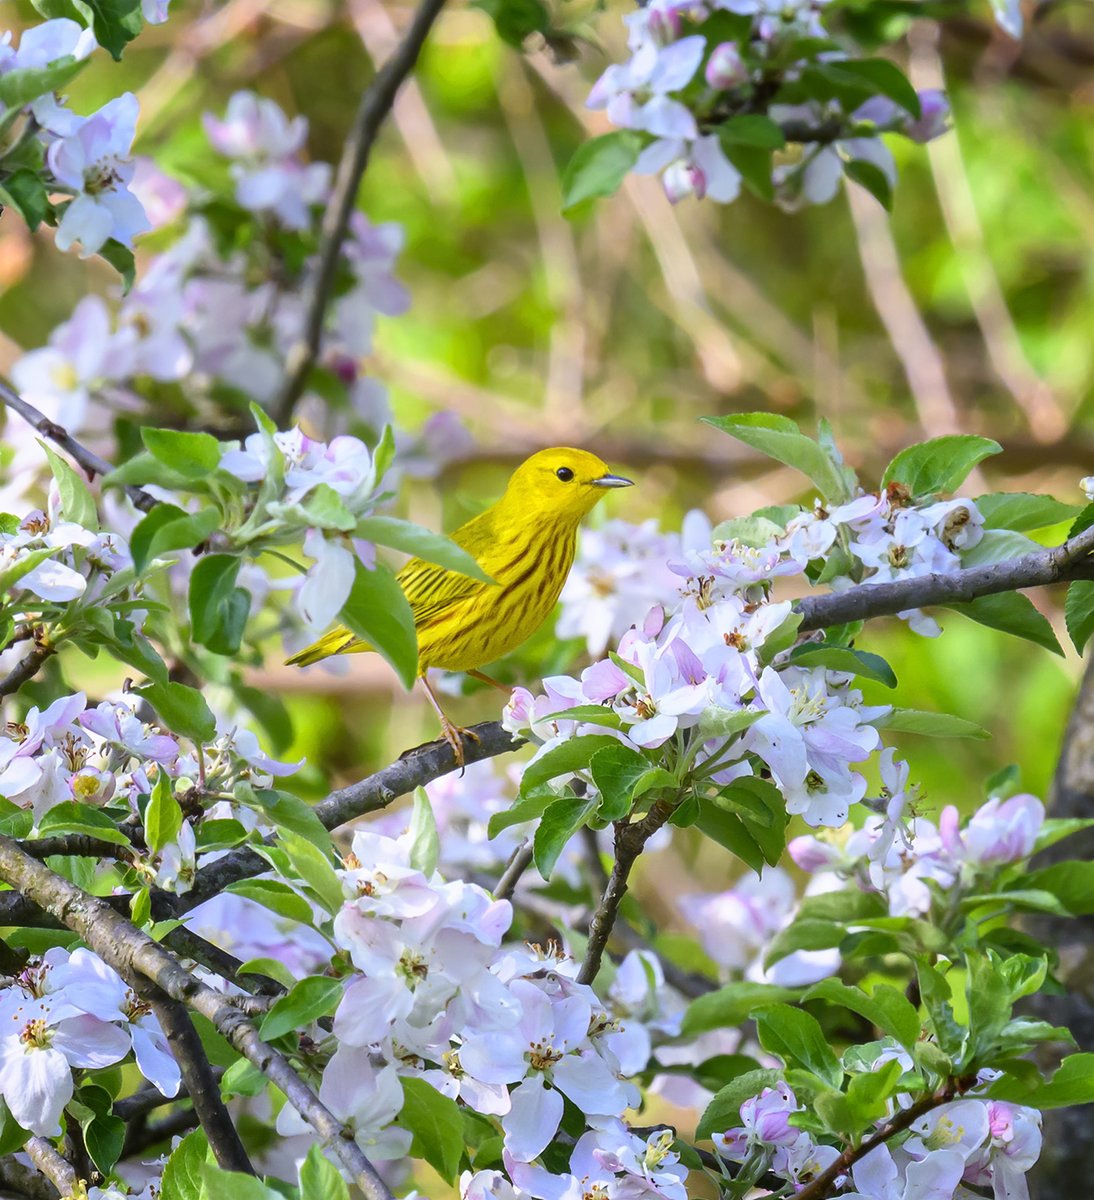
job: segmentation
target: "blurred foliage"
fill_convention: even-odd
[[[360,203],[374,220],[398,220],[408,232],[400,272],[414,296],[410,314],[381,324],[374,370],[388,384],[398,425],[413,430],[440,409],[460,415],[474,442],[435,479],[409,484],[400,502],[416,521],[451,528],[497,495],[509,468],[532,449],[555,443],[588,445],[643,485],[611,501],[602,516],[657,517],[671,527],[694,505],[718,519],[803,495],[800,479],[698,426],[699,415],[767,408],[811,425],[824,414],[863,479],[873,479],[901,445],[954,427],[997,437],[1006,452],[983,469],[982,489],[1050,491],[1071,502],[1094,456],[1094,5],[1045,2],[1021,46],[995,30],[985,12],[944,4],[942,24],[916,24],[896,49],[920,87],[947,78],[957,131],[928,149],[893,140],[902,171],[892,226],[901,273],[889,270],[880,210],[853,213],[844,199],[789,215],[746,196],[730,207],[690,203],[672,210],[654,182],[630,179],[620,195],[567,221],[560,214],[559,172],[587,133],[605,128],[581,106],[591,80],[623,49],[622,3],[600,12],[578,0],[554,14],[579,49],[578,63],[559,62],[534,40],[523,56],[502,43],[482,10],[453,5],[443,16],[367,172]],[[187,179],[213,171],[199,121],[240,88],[254,88],[311,120],[311,154],[335,162],[373,57],[383,57],[411,9],[374,0],[175,3],[168,25],[147,29],[118,65],[101,53],[73,86],[73,107],[86,112],[127,86],[142,96],[139,150]],[[992,742],[906,742],[930,804],[976,805],[986,777],[1006,762],[1019,762],[1029,789],[1046,792],[1078,666],[949,615],[941,642],[922,640],[894,621],[870,632],[871,644],[895,664],[907,707],[948,709],[989,727]],[[256,683],[286,689],[297,732],[289,755],[307,754],[317,794],[327,779],[361,775],[433,732],[431,721],[379,664],[359,662],[318,696],[290,670],[271,666]],[[0,218],[0,369],[45,338],[86,290],[115,287],[107,268],[56,253],[46,233],[31,238],[16,220]],[[563,667],[566,654],[545,634],[525,649],[507,679]],[[952,403],[908,384],[927,356],[943,364]],[[464,722],[497,714],[497,694],[476,692],[453,707]],[[92,688],[109,686],[100,669],[68,662],[69,678]],[[1036,598],[1059,626],[1057,597]],[[18,0],[15,21],[36,19],[26,0]]]

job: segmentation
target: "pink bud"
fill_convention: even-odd
[[[662,177],[663,188],[669,201],[674,204],[690,196],[700,199],[706,194],[706,180],[704,174],[695,166],[685,160],[679,160],[667,167]]]
[[[747,81],[749,77],[748,71],[740,56],[736,44],[732,42],[722,42],[713,50],[705,68],[705,79],[711,87],[723,90],[735,87]]]

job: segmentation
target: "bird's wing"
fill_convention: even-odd
[[[398,581],[407,598],[413,613],[416,627],[421,629],[450,609],[453,605],[493,586],[446,569],[436,564],[414,557],[398,573]]]

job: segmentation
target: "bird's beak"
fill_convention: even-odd
[[[634,481],[622,476],[611,474],[607,474],[591,481],[593,486],[608,488],[621,488],[634,485]]]

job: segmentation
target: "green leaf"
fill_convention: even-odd
[[[801,950],[817,950],[833,948],[839,946],[848,933],[843,923],[827,919],[798,918],[782,929],[768,942],[763,965],[768,969],[792,953]]]
[[[781,1078],[781,1073],[773,1069],[758,1069],[739,1076],[715,1094],[702,1115],[696,1129],[696,1140],[704,1140],[715,1134],[740,1125],[740,1106],[746,1100],[761,1093],[765,1087],[773,1087]]]
[[[1080,1053],[1065,1057],[1050,1080],[1044,1081],[1030,1089],[1008,1073],[991,1085],[988,1095],[993,1098],[1029,1105],[1043,1111],[1063,1107],[1094,1103],[1094,1053]]]
[[[388,661],[408,689],[412,686],[418,674],[418,646],[413,614],[403,591],[392,572],[381,564],[369,569],[355,559],[355,578],[340,618],[354,634],[368,643]]]
[[[491,17],[502,40],[519,50],[527,38],[534,33],[546,33],[550,27],[550,15],[541,0],[472,0],[472,6],[480,9]]]
[[[4,1099],[0,1095],[0,1155],[6,1156],[14,1153],[22,1148],[31,1135],[29,1131],[22,1128],[11,1114]]]
[[[201,1168],[208,1158],[208,1142],[204,1133],[200,1128],[193,1131],[183,1138],[171,1153],[164,1168],[161,1185],[160,1200],[199,1200],[201,1189]]]
[[[586,799],[567,797],[556,800],[546,808],[534,835],[533,846],[533,860],[539,873],[548,881],[558,858],[570,839],[595,813],[598,801],[596,795]]]
[[[1022,888],[1045,891],[1056,897],[1068,912],[1076,916],[1094,915],[1094,861],[1069,860],[1031,872],[1022,881]]]
[[[251,795],[241,797],[238,785],[235,798],[259,808],[283,831],[292,831],[328,854],[333,852],[330,835],[317,816],[313,807],[291,793],[269,789],[254,789]]]
[[[524,794],[562,775],[568,775],[588,767],[593,756],[599,749],[620,746],[618,739],[607,735],[592,734],[575,737],[562,742],[527,765],[521,780],[521,792]]]
[[[28,167],[23,167],[0,181],[0,205],[13,208],[20,213],[31,232],[36,231],[49,211],[49,195],[40,173]],[[0,77],[0,83],[9,78],[14,71]]]
[[[95,532],[100,529],[96,504],[86,483],[68,463],[43,441],[38,443],[46,455],[59,492],[62,509],[66,518],[88,530]]]
[[[835,979],[828,978],[811,987],[801,999],[807,1001],[820,999],[847,1009],[864,1017],[885,1034],[890,1034],[910,1050],[920,1037],[922,1025],[918,1012],[905,995],[890,985],[880,985],[868,994],[860,988],[846,985]]]
[[[952,737],[982,739],[990,738],[991,734],[976,723],[950,714],[911,709],[894,708],[889,713],[870,722],[876,728],[894,732],[918,734],[933,737]]]
[[[158,556],[176,550],[191,549],[199,545],[223,524],[223,518],[217,509],[207,507],[192,515],[170,503],[160,503],[144,516],[133,531],[130,540],[130,548],[136,573],[142,574],[151,560]]]
[[[0,594],[9,591],[25,576],[41,563],[54,556],[60,552],[60,547],[43,547],[22,555],[12,564],[0,572]]]
[[[235,882],[229,885],[226,890],[245,897],[287,918],[309,926],[313,924],[314,919],[310,905],[304,898],[287,884],[271,879],[249,879]]]
[[[838,1088],[843,1080],[843,1069],[819,1023],[808,1013],[785,1004],[776,1004],[760,1010],[755,1017],[758,1039],[765,1050],[780,1057],[788,1067],[801,1066],[831,1086]]]
[[[733,811],[759,849],[764,862],[770,865],[777,865],[786,846],[785,830],[788,820],[784,798],[777,788],[769,781],[753,777],[744,777],[726,785],[714,799],[714,804],[721,808]]]
[[[319,1145],[312,1145],[299,1169],[300,1189],[300,1200],[349,1200],[348,1188],[340,1173],[324,1155]]]
[[[717,132],[723,144],[752,146],[771,150],[782,149],[787,143],[781,127],[769,117],[758,114],[744,114],[732,117],[718,127]]]
[[[131,249],[115,239],[110,238],[99,248],[98,255],[116,270],[121,277],[123,295],[128,294],[132,287],[135,280],[136,265],[134,253]]]
[[[140,433],[145,448],[159,461],[175,472],[192,479],[200,479],[216,470],[219,465],[222,447],[219,441],[209,433],[142,427]]]
[[[86,60],[77,61],[70,55],[65,55],[42,67],[15,68],[0,76],[0,105],[11,108],[21,108],[41,96],[64,88],[86,65]]]
[[[388,516],[370,516],[356,522],[356,536],[411,554],[461,575],[489,583],[495,582],[484,571],[472,555],[449,538],[408,521]]]
[[[771,202],[774,198],[774,186],[772,180],[772,153],[771,149],[755,145],[748,145],[720,136],[721,146],[725,155],[740,174],[749,190],[766,202]],[[720,126],[716,131],[721,136],[722,131]]]
[[[69,833],[92,837],[115,844],[125,846],[130,844],[129,839],[116,826],[114,822],[106,813],[75,801],[65,801],[48,810],[42,817],[38,826],[39,835],[43,837]]]
[[[1003,529],[1027,532],[1043,529],[1074,517],[1080,510],[1075,506],[1066,504],[1048,495],[1021,493],[993,493],[976,497],[975,504],[983,517],[985,529]]]
[[[238,653],[250,611],[251,597],[249,592],[235,586],[242,560],[237,556],[225,554],[205,555],[199,560],[191,574],[189,588],[189,608],[191,620],[191,634],[194,641],[216,653],[230,656]]]
[[[851,1121],[848,1132],[854,1132],[875,1124],[889,1113],[891,1099],[903,1073],[901,1063],[895,1060],[891,1060],[867,1072],[853,1074],[849,1080],[846,1094]]]
[[[762,871],[766,861],[762,851],[740,817],[719,807],[714,801],[707,797],[700,797],[699,802],[699,814],[695,823],[704,834],[739,858],[758,874]]]
[[[1067,592],[1064,609],[1066,626],[1077,653],[1082,654],[1086,644],[1094,632],[1094,581],[1076,580],[1071,583]]]
[[[291,866],[305,883],[311,888],[321,905],[332,915],[338,913],[344,905],[345,901],[342,883],[325,852],[307,838],[289,829],[280,830],[279,841],[288,856]]]
[[[831,646],[821,643],[804,643],[790,652],[789,660],[793,665],[805,667],[824,667],[829,670],[847,673],[873,680],[891,688],[897,687],[897,679],[890,665],[879,655],[843,646]]]
[[[992,439],[969,435],[945,435],[909,447],[897,454],[887,467],[882,478],[883,487],[893,483],[903,483],[914,497],[920,497],[954,492],[972,469],[987,457],[1001,452],[1002,447]]]
[[[173,792],[171,778],[161,769],[157,774],[149,802],[144,813],[146,839],[150,850],[154,853],[158,853],[166,846],[175,842],[183,823],[183,814]]]
[[[427,877],[432,876],[437,866],[440,850],[440,840],[436,823],[428,795],[423,787],[415,788],[411,821],[409,830],[411,843],[409,860],[411,866],[420,871]]]
[[[1034,855],[1066,838],[1094,826],[1094,818],[1049,818],[1044,821],[1034,847]]]
[[[610,707],[599,704],[585,704],[544,716],[543,721],[571,720],[602,725],[606,727],[618,729],[622,728],[622,721],[616,712]]]
[[[1026,595],[1018,592],[1008,592],[981,596],[970,602],[948,604],[944,606],[986,626],[1026,639],[1058,654],[1063,653],[1049,622],[1035,607]]]
[[[288,994],[279,998],[266,1014],[261,1023],[260,1034],[267,1041],[271,1041],[288,1033],[302,1029],[317,1020],[334,1012],[337,1007],[343,993],[342,981],[324,976],[310,976],[297,982]]]
[[[216,731],[215,717],[201,693],[195,689],[180,683],[172,681],[165,683],[152,683],[133,690],[145,699],[156,711],[165,727],[175,733],[199,743],[207,743],[214,739]]]
[[[463,1123],[459,1107],[455,1101],[442,1095],[422,1079],[414,1077],[401,1078],[404,1095],[404,1104],[400,1114],[400,1123],[414,1135],[409,1155],[425,1159],[450,1185],[454,1183],[458,1174],[464,1150]]]
[[[539,818],[550,803],[558,799],[557,793],[552,788],[540,787],[519,798],[510,808],[493,814],[489,819],[487,833],[489,839],[493,839],[502,831],[510,826]]]
[[[618,130],[589,140],[580,146],[562,172],[562,212],[568,212],[584,201],[612,195],[617,191],[626,175],[634,165],[643,147],[643,138],[631,130]]]
[[[850,497],[846,481],[819,443],[801,433],[797,424],[785,417],[764,412],[756,412],[725,417],[702,417],[705,422],[769,456],[800,471],[810,478],[827,501],[840,501]]]
[[[764,1005],[796,999],[799,994],[796,990],[769,984],[746,981],[738,981],[724,986],[715,991],[701,995],[690,1003],[684,1015],[680,1031],[682,1036],[694,1036],[715,1029],[737,1027],[756,1010]]]
[[[267,1186],[254,1176],[226,1170],[209,1162],[201,1164],[200,1171],[202,1186],[199,1200],[284,1200],[280,1193]]]
[[[590,760],[589,769],[595,786],[600,793],[598,815],[602,820],[613,821],[621,819],[628,815],[632,806],[632,795],[635,784],[649,771],[650,763],[640,753],[621,743],[597,751]]]
[[[72,0],[73,5],[91,27],[99,45],[108,51],[116,61],[120,59],[126,44],[140,33],[143,24],[140,0]]]
[[[1006,561],[1040,551],[1044,548],[1024,534],[1010,530],[993,529],[985,531],[980,540],[974,547],[958,552],[963,567],[971,567]]]
[[[346,533],[356,529],[357,520],[343,502],[339,494],[329,484],[321,483],[309,493],[299,508],[307,515],[309,525],[323,529]],[[361,534],[363,538],[368,534]]]
[[[902,107],[917,120],[921,115],[921,104],[916,90],[901,70],[890,60],[882,58],[845,59],[828,65],[831,71],[860,80],[867,85],[871,93],[884,95]]]
[[[844,163],[844,171],[847,177],[870,193],[882,206],[885,210],[891,212],[893,204],[892,184],[887,174],[874,163],[863,159],[852,159]]]
[[[736,541],[742,545],[754,548],[761,548],[767,546],[773,538],[785,532],[785,527],[765,518],[754,516],[733,518],[720,522],[712,532],[712,541]]]

